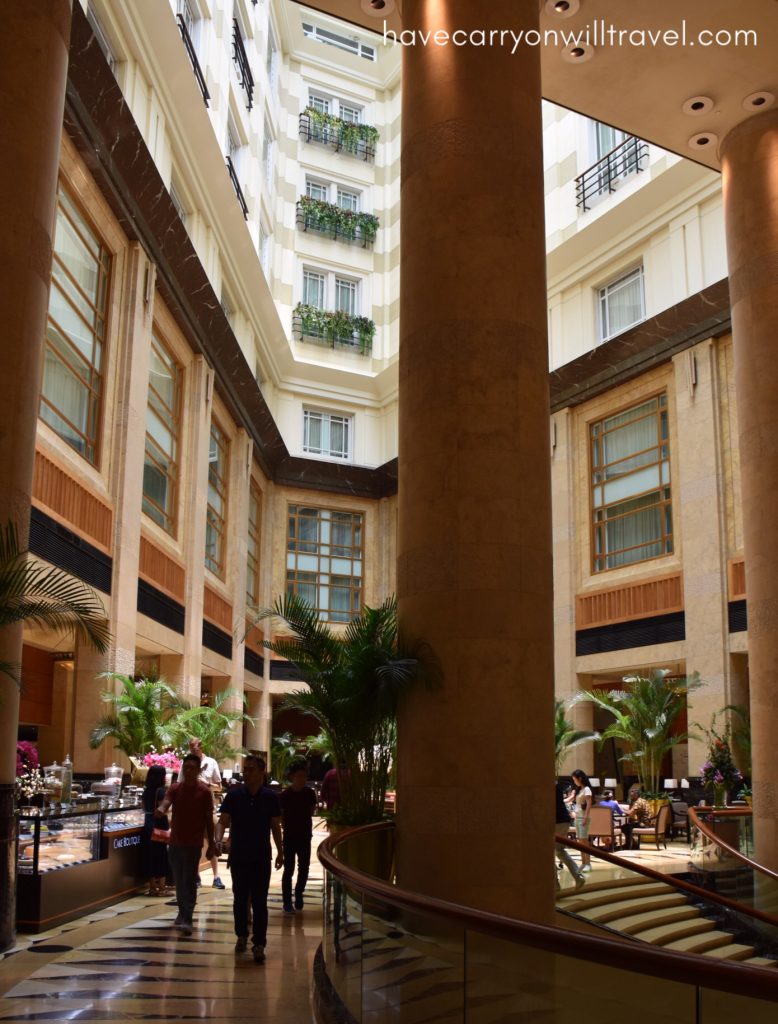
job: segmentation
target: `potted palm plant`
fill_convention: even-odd
[[[688,740],[691,734],[676,727],[680,715],[686,708],[689,694],[703,685],[697,672],[685,677],[669,677],[669,670],[654,670],[651,674],[624,677],[625,688],[608,691],[595,690],[582,692],[576,696],[575,701],[590,701],[614,719],[600,735],[600,744],[611,738],[624,741],[631,749],[618,759],[634,762],[640,785],[647,799],[656,801],[655,814],[663,798],[659,790],[659,781],[663,757],[677,745]]]
[[[398,707],[403,695],[423,676],[431,675],[431,663],[422,646],[406,647],[398,632],[396,598],[390,598],[377,609],[366,608],[350,622],[342,635],[337,635],[319,619],[318,612],[294,594],[278,599],[273,608],[261,612],[260,618],[277,617],[290,632],[264,643],[271,652],[293,664],[307,687],[287,695],[282,706],[311,715],[319,724],[336,763],[344,765],[340,804],[328,814],[330,823],[349,826],[382,820],[395,745],[395,730]]]
[[[569,751],[585,743],[599,740],[600,736],[598,732],[587,730],[578,730],[571,721],[567,719],[566,712],[571,704],[560,698],[555,698],[555,773],[559,777],[562,765]]]

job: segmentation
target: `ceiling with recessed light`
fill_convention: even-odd
[[[542,90],[546,99],[617,127],[712,168],[719,168],[718,143],[742,120],[778,104],[778,0],[573,0],[539,0],[541,30],[556,29],[560,36],[542,49]],[[397,32],[402,30],[402,0],[317,0],[304,5],[376,31],[383,32],[383,24]],[[561,32],[582,33],[565,44]]]

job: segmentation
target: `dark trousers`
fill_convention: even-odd
[[[248,915],[249,901],[252,909],[252,945],[265,947],[268,920],[267,899],[271,874],[271,860],[269,855],[266,860],[245,862],[231,860],[230,867],[232,879],[234,927],[236,936],[240,938],[248,938],[249,926]]]
[[[176,896],[181,922],[191,924],[194,909],[196,902],[196,885],[197,871],[200,859],[200,847],[184,847],[171,845],[168,852],[169,862],[172,870],[176,888]]]
[[[297,879],[294,887],[295,897],[301,899],[308,879],[311,851],[311,837],[297,837],[284,835],[283,840],[284,867],[282,877],[282,899],[284,904],[290,904],[292,900],[292,880],[295,868],[295,858],[297,861]]]

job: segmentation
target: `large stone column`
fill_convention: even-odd
[[[443,682],[434,692],[415,691],[401,717],[398,798],[399,883],[405,887],[510,915],[547,921],[552,909],[553,653],[548,371],[539,49],[473,45],[411,45],[404,50],[402,112],[402,205],[398,593],[403,631],[428,641],[441,662]],[[426,32],[537,28],[538,0],[495,0],[487,5],[461,0],[405,0],[403,28]]]
[[[722,145],[723,183],[739,431],[747,601],[751,720],[753,735],[753,763],[756,860],[778,871],[778,781],[775,770],[775,733],[778,726],[778,688],[775,681],[778,664],[778,531],[774,528],[778,501],[778,363],[775,346],[778,335],[778,110],[771,110],[744,121],[727,136]]]
[[[3,335],[0,344],[0,529],[11,519],[17,524],[23,544],[27,541],[42,349],[48,303],[59,148],[67,72],[71,0],[32,0],[4,5],[0,26],[0,118],[5,136],[0,159],[0,305],[3,312]],[[13,789],[19,698],[17,683],[0,672],[0,933],[0,952],[14,942],[15,888]],[[0,661],[21,664],[22,626],[0,630]]]

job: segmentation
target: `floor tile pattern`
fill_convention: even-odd
[[[177,908],[158,898],[139,896],[39,935],[19,935],[17,945],[0,958],[0,1023],[41,1021],[149,1022],[206,1020],[211,1024],[308,1024],[312,1019],[310,991],[313,957],[321,939],[322,871],[314,854],[303,910],[291,916],[282,912],[280,889],[281,873],[274,870],[270,890],[267,960],[263,966],[254,963],[251,950],[236,956],[228,870],[222,870],[226,891],[210,888],[211,872],[203,873],[192,937],[180,937],[172,927]],[[326,833],[317,830],[314,846]]]

